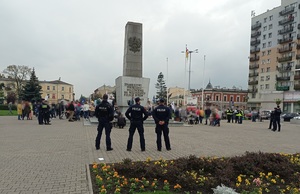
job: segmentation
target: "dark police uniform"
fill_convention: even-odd
[[[97,150],[100,149],[100,142],[102,134],[103,128],[105,128],[106,142],[106,147],[107,151],[109,151],[113,150],[111,146],[111,140],[110,135],[112,127],[112,123],[110,121],[114,120],[113,119],[113,107],[109,104],[107,100],[103,99],[103,100],[100,104],[96,106],[95,111],[95,115],[98,119],[98,128],[97,126],[98,133],[95,142],[95,146]]]
[[[169,131],[168,124],[170,116],[171,116],[170,109],[162,104],[161,104],[155,108],[152,114],[155,121],[156,125],[155,131],[157,135],[157,139],[156,144],[157,142],[157,147],[158,151],[161,151],[162,144],[161,141],[161,137],[162,133],[163,133],[165,144],[167,150],[171,150],[169,135]],[[164,124],[159,124],[160,121],[164,121]],[[162,99],[161,101],[163,102]]]
[[[281,129],[280,118],[281,111],[280,107],[277,107],[274,111],[274,127],[277,126],[278,127],[278,131],[279,133]],[[273,131],[276,131],[276,127],[275,130],[273,127]]]
[[[274,111],[271,111],[270,115],[270,119],[269,128],[267,129],[271,129],[273,126],[273,131],[275,129],[276,131],[276,124],[274,127],[274,122],[275,124],[274,119],[275,119],[274,115]]]
[[[137,127],[138,131],[140,138],[140,146],[142,151],[145,151],[145,143],[144,132],[143,121],[147,119],[148,115],[148,114],[144,107],[137,103],[141,100],[138,98],[135,99],[136,103],[136,104],[129,107],[126,112],[125,115],[130,121],[129,136],[127,144],[127,151],[131,151],[133,139],[133,136]]]
[[[47,103],[43,101],[40,106],[39,109],[39,118],[38,116],[39,124],[41,124],[42,125],[44,121],[44,124],[49,125],[50,125],[50,107]]]

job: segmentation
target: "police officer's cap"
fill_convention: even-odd
[[[140,98],[138,97],[136,97],[135,100],[136,103],[140,101]]]
[[[166,101],[162,98],[158,100],[160,101],[158,102],[164,103]]]

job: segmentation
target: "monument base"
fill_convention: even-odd
[[[131,102],[135,103],[134,100],[137,96],[141,99],[141,104],[142,106],[146,106],[148,99],[149,88],[150,78],[131,77],[125,76],[121,76],[116,79],[116,99],[117,105],[122,113],[125,113]]]

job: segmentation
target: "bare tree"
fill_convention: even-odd
[[[11,78],[15,81],[16,85],[16,93],[19,98],[22,91],[22,87],[23,83],[30,74],[32,69],[27,66],[23,66],[19,65],[18,66],[14,65],[10,65],[2,72],[5,74],[9,77]]]

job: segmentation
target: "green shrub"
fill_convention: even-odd
[[[0,104],[0,110],[9,110],[9,109],[7,104]],[[17,106],[16,105],[12,105],[12,110],[17,110]]]

